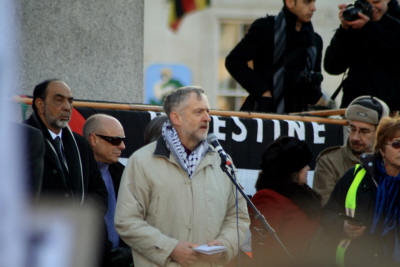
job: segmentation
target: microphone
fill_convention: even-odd
[[[227,164],[225,165],[230,165],[232,164],[227,155],[218,141],[216,136],[215,135],[211,133],[212,134],[209,134],[207,138],[207,142],[217,151],[221,158],[223,163]]]

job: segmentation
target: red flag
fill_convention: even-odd
[[[170,0],[169,26],[174,32],[176,32],[178,28],[181,21],[185,14],[198,10],[201,10],[207,8],[210,4],[210,0]]]
[[[73,132],[77,133],[83,136],[83,127],[86,121],[84,117],[74,108],[73,107],[72,112],[71,119],[69,123],[69,126]]]

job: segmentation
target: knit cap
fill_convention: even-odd
[[[351,120],[358,121],[371,124],[376,126],[383,117],[389,116],[389,109],[386,103],[379,99],[375,97],[369,96],[360,96],[352,101],[346,109],[345,116],[347,120]]]

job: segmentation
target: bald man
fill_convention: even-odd
[[[103,114],[96,114],[88,118],[83,128],[83,136],[87,139],[93,150],[95,159],[97,162],[108,191],[108,210],[105,219],[107,227],[108,237],[112,244],[112,248],[110,253],[108,267],[128,267],[133,263],[131,250],[120,238],[114,227],[114,218],[117,196],[121,178],[124,167],[118,160],[122,152],[125,148],[125,135],[123,127],[117,119],[111,116]]]

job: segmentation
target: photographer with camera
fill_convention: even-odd
[[[234,79],[245,89],[250,93],[240,111],[248,111],[282,113],[298,112],[308,110],[308,104],[316,104],[322,96],[321,89],[322,77],[321,73],[322,49],[323,44],[320,36],[314,32],[311,19],[316,9],[314,0],[305,1],[301,0],[283,0],[284,6],[278,16],[267,16],[256,20],[251,26],[248,32],[226,58],[225,66]],[[249,67],[248,61],[253,61],[253,67]]]
[[[341,108],[346,108],[352,100],[362,95],[372,95],[386,102],[392,112],[400,110],[400,25],[398,20],[387,14],[389,10],[389,0],[357,0],[353,5],[339,4],[339,17],[341,24],[334,35],[326,51],[324,62],[324,68],[329,74],[338,75],[344,73],[348,70],[347,76],[342,83],[343,87],[343,92]],[[398,4],[393,7],[398,9]]]

